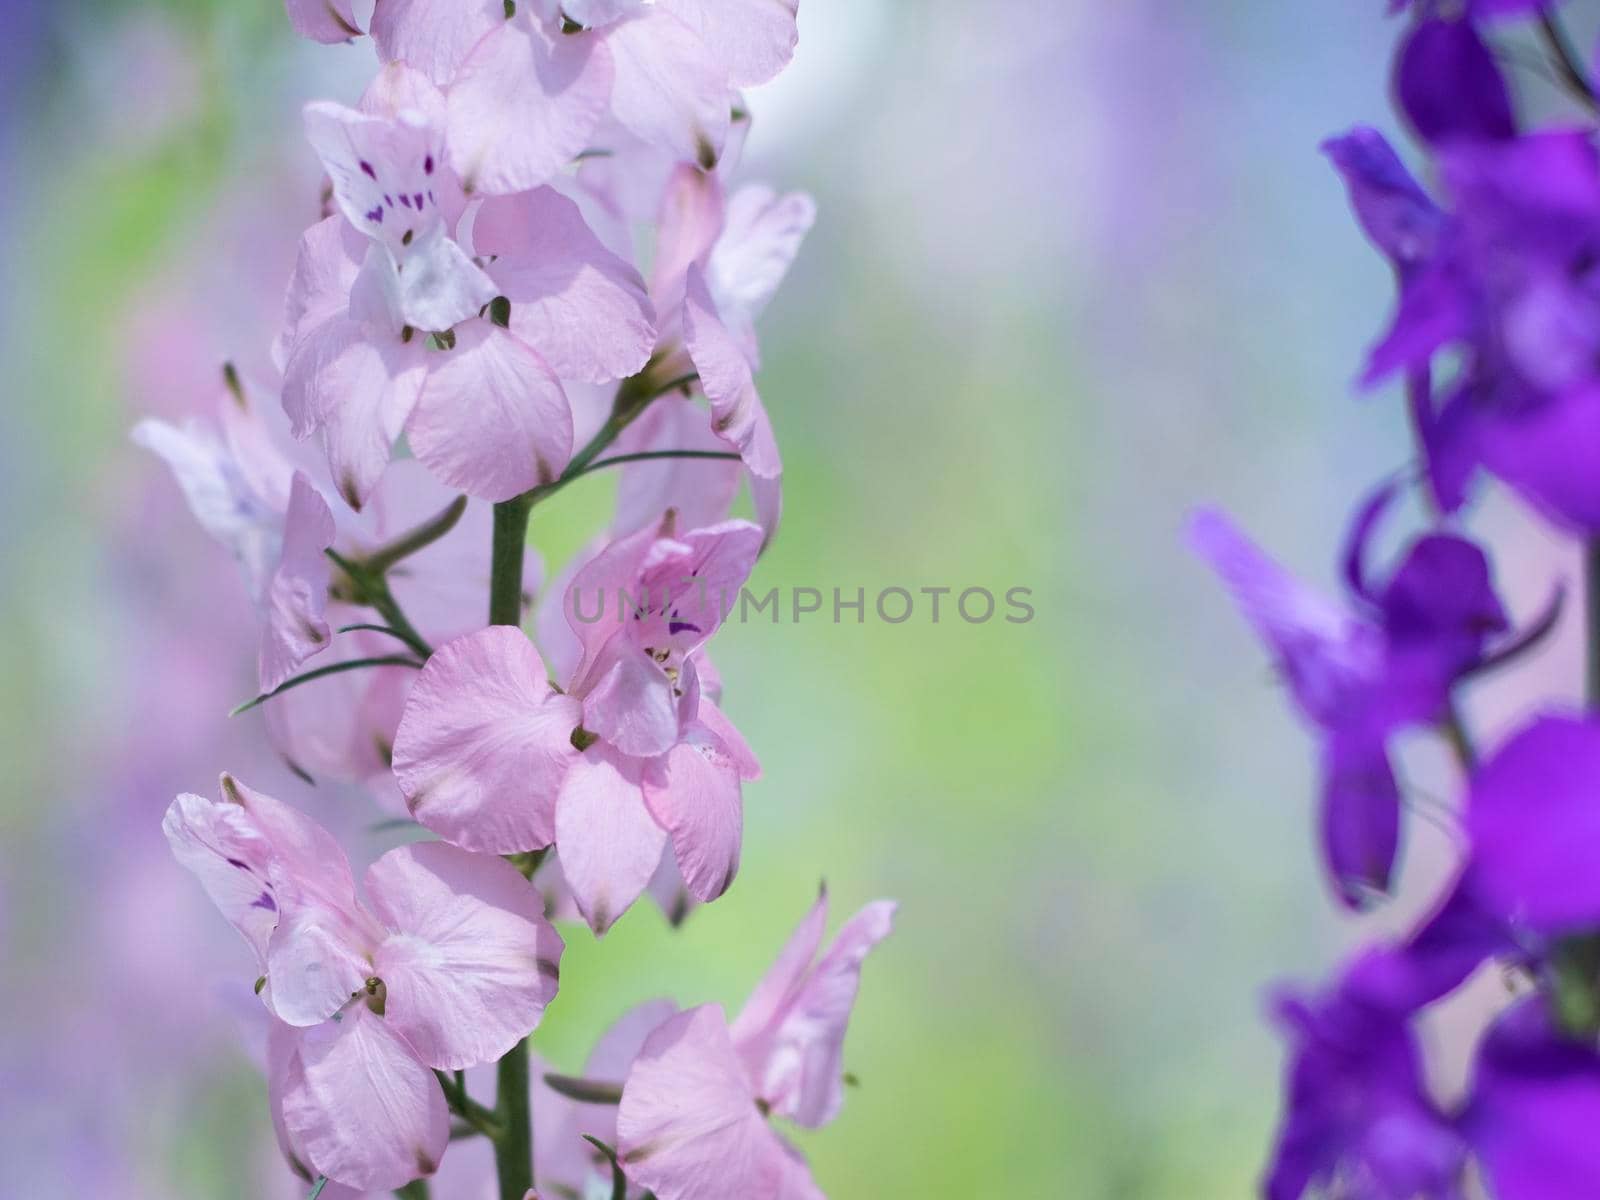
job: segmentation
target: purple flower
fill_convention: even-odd
[[[1301,713],[1319,733],[1322,743],[1322,841],[1327,867],[1343,902],[1358,908],[1371,890],[1387,891],[1399,839],[1398,790],[1385,746],[1389,735],[1404,727],[1434,723],[1445,713],[1454,680],[1482,660],[1488,639],[1507,630],[1507,619],[1491,585],[1487,559],[1474,544],[1454,534],[1432,533],[1415,541],[1392,576],[1379,586],[1368,579],[1364,550],[1394,490],[1389,487],[1364,506],[1352,528],[1346,558],[1352,605],[1338,605],[1301,583],[1254,545],[1220,512],[1200,512],[1190,526],[1191,545],[1219,575],[1245,617],[1272,652]]]
[[[1471,842],[1470,880],[1473,892],[1484,909],[1535,934],[1555,935],[1600,927],[1600,798],[1600,721],[1588,717],[1542,716],[1521,731],[1484,764],[1473,781],[1465,823]]]
[[[1447,1200],[1460,1196],[1457,1184],[1466,1148],[1447,1118],[1424,1093],[1417,1043],[1409,1026],[1409,1012],[1376,1000],[1363,989],[1365,957],[1357,962],[1330,993],[1316,997],[1280,996],[1274,1011],[1291,1045],[1285,1114],[1262,1191],[1267,1200],[1295,1200],[1314,1187],[1336,1187],[1332,1193],[1353,1200]]]
[[[1600,1126],[1600,1057],[1592,1046],[1568,1039],[1556,1029],[1544,998],[1535,996],[1520,1001],[1500,1016],[1479,1047],[1472,1095],[1458,1125],[1471,1144],[1495,1200],[1585,1200],[1600,1193],[1600,1140],[1594,1133]]]
[[[1378,134],[1360,129],[1325,145],[1346,180],[1359,221],[1400,275],[1400,298],[1391,326],[1370,354],[1363,381],[1374,384],[1398,372],[1405,375],[1434,490],[1442,508],[1453,512],[1464,501],[1470,476],[1480,464],[1498,475],[1557,523],[1584,533],[1600,529],[1600,230],[1600,158],[1587,132],[1556,130],[1500,140],[1458,138],[1439,148],[1442,172],[1455,203],[1454,213],[1443,214],[1414,183]],[[1447,348],[1461,351],[1461,365],[1448,388],[1436,397],[1430,373],[1434,359]]]
[[[1510,96],[1492,53],[1470,21],[1428,17],[1419,22],[1404,41],[1397,57],[1393,84],[1397,102],[1421,138],[1433,146],[1460,140],[1494,140],[1514,137],[1516,126]]]

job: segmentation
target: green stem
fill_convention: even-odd
[[[721,452],[674,451],[642,452],[638,455],[621,455],[598,463],[594,460],[659,397],[688,386],[698,377],[688,374],[659,385],[650,381],[648,366],[646,371],[621,383],[614,399],[612,413],[590,441],[574,455],[558,479],[531,489],[521,497],[535,505],[592,470],[622,462],[648,457],[715,457]]]
[[[458,1071],[454,1077],[442,1071],[435,1070],[435,1074],[445,1095],[450,1111],[464,1121],[475,1132],[486,1136],[493,1142],[498,1142],[503,1134],[496,1113],[469,1097],[462,1074]]]
[[[404,1186],[395,1190],[394,1195],[402,1200],[430,1200],[431,1190],[427,1180],[419,1178]]]
[[[348,587],[341,584],[336,590],[348,592],[343,598],[354,604],[373,608],[383,617],[389,628],[384,632],[392,632],[425,659],[431,656],[432,648],[411,623],[390,590],[387,577],[383,570],[375,570],[366,562],[348,559],[329,547],[324,553],[341,569]],[[438,524],[442,517],[429,524]]]
[[[437,515],[373,551],[362,559],[362,564],[369,572],[380,575],[399,562],[432,544],[447,535],[459,521],[468,503],[468,498],[462,494]]]
[[[489,618],[490,624],[520,626],[523,601],[523,578],[527,529],[533,501],[525,494],[494,505]]]
[[[501,1135],[494,1141],[496,1165],[501,1200],[521,1200],[534,1185],[528,1047],[524,1038],[499,1061],[497,1072],[497,1098],[494,1118]],[[489,620],[492,625],[521,626],[524,564],[527,528],[534,501],[527,494],[494,505]]]
[[[496,1166],[501,1200],[521,1200],[534,1184],[533,1159],[533,1134],[531,1116],[528,1045],[524,1038],[499,1061],[497,1069],[497,1114],[503,1133],[495,1145]]]
[[[599,455],[659,396],[685,383],[679,379],[660,387],[649,381],[648,370],[621,383],[610,416],[591,440],[575,454],[560,478],[494,505],[489,612],[490,625],[521,626],[523,601],[522,584],[528,526],[533,506],[585,472]],[[521,1200],[534,1185],[529,1053],[526,1038],[500,1059],[497,1069],[497,1101],[493,1116],[498,1135],[493,1139],[501,1200]]]

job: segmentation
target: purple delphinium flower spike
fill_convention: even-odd
[[[1398,789],[1388,757],[1386,739],[1403,727],[1435,723],[1446,713],[1450,689],[1457,677],[1481,660],[1487,640],[1509,625],[1491,586],[1487,561],[1477,546],[1455,535],[1433,533],[1415,541],[1390,579],[1380,587],[1366,581],[1365,548],[1389,495],[1383,493],[1359,513],[1346,557],[1355,594],[1353,607],[1340,606],[1301,583],[1261,551],[1219,512],[1201,512],[1190,525],[1190,544],[1219,575],[1241,611],[1273,653],[1300,710],[1322,736],[1322,842],[1326,862],[1339,896],[1348,906],[1359,907],[1372,890],[1387,891],[1399,841]]]
[[[1364,959],[1360,959],[1328,994],[1310,997],[1286,994],[1277,997],[1273,1010],[1291,1045],[1286,1110],[1262,1190],[1265,1200],[1297,1200],[1311,1188],[1337,1186],[1336,1194],[1355,1200],[1456,1200],[1466,1147],[1448,1120],[1424,1092],[1418,1047],[1409,1025],[1410,1013],[1368,995],[1362,987]]]

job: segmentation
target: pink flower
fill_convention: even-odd
[[[273,1083],[287,1145],[299,1147],[314,1169],[356,1189],[385,1190],[434,1171],[449,1137],[445,1100],[433,1073],[496,1060],[530,1032],[555,994],[562,941],[544,919],[539,895],[505,862],[435,842],[391,850],[367,870],[363,906],[347,861],[330,833],[294,810],[223,776],[220,803],[185,794],[173,802],[163,826],[172,848],[256,952],[265,974],[260,994],[283,1024]]]
[[[152,418],[138,423],[133,432],[133,440],[166,460],[196,518],[239,562],[247,587],[263,618],[258,661],[261,688],[268,691],[287,679],[302,662],[328,645],[331,635],[326,617],[330,564],[323,552],[335,541],[334,519],[324,499],[303,471],[296,471],[276,449],[242,392],[220,403],[221,437],[197,421],[180,428]]]
[[[835,1118],[843,1101],[842,1045],[859,984],[860,967],[867,953],[891,931],[895,904],[882,901],[871,904],[846,923],[827,952],[815,960],[826,921],[825,891],[729,1027],[720,1006],[706,1005],[674,1016],[652,1031],[628,1074],[617,1116],[617,1150],[630,1182],[665,1200],[792,1200],[822,1196],[799,1152],[769,1126],[768,1116],[779,1116],[811,1129]]]
[[[753,378],[761,360],[754,325],[787,273],[816,214],[812,198],[802,193],[779,194],[764,185],[747,185],[726,199],[721,176],[684,164],[670,175],[662,199],[650,293],[660,316],[661,332],[654,369],[664,380],[691,376],[709,404],[709,420],[700,423],[718,443],[739,453],[748,472],[757,515],[769,541],[781,513],[781,460],[772,427]],[[705,495],[718,496],[728,477],[702,463],[686,463],[671,471],[654,462],[629,467],[623,480],[621,523],[648,509],[703,504]],[[680,409],[675,421],[662,416],[629,432],[621,444],[627,451],[701,447],[704,435],[686,435],[687,414]]]
[[[737,89],[772,80],[792,58],[798,35],[792,0],[525,0],[509,15],[500,0],[383,0],[372,17],[371,34],[384,62],[406,62],[446,89],[450,161],[475,192],[510,194],[548,183],[588,149],[638,141],[680,159],[713,165],[725,148]],[[342,41],[363,32],[347,0],[324,6],[316,0],[287,0],[291,21],[299,32],[322,41]]]
[[[181,427],[147,419],[134,428],[133,439],[165,459],[197,520],[237,560],[262,624],[258,655],[261,690],[270,692],[317,655],[327,662],[394,654],[401,646],[387,635],[361,632],[333,636],[338,627],[380,620],[371,609],[353,603],[341,576],[336,579],[325,550],[331,547],[352,561],[435,516],[456,497],[413,460],[391,466],[359,516],[341,508],[336,516],[324,497],[327,477],[317,463],[297,470],[287,432],[268,427],[268,414],[241,387],[221,397],[216,429],[194,420]],[[267,727],[278,749],[298,770],[358,783],[383,779],[388,792],[389,755],[407,689],[417,673],[407,667],[383,667],[336,675],[284,692],[266,707]],[[449,537],[425,547],[390,577],[391,590],[417,628],[431,641],[444,641],[480,627],[489,574],[490,516],[487,505],[469,504]],[[525,565],[525,590],[536,592],[542,565],[531,553]]]
[[[742,829],[742,781],[756,777],[760,767],[738,733],[701,689],[696,661],[747,577],[761,545],[760,530],[749,522],[733,521],[676,536],[670,519],[614,542],[579,570],[567,592],[567,619],[576,642],[554,647],[565,690],[552,688],[544,661],[520,630],[493,627],[444,646],[428,663],[410,694],[396,737],[394,763],[397,780],[417,821],[460,846],[502,854],[557,844],[564,876],[582,914],[601,933],[627,909],[657,874],[668,839],[689,893],[704,901],[722,895],[736,873]]]
[[[549,188],[469,205],[447,155],[444,96],[418,72],[396,63],[379,76],[357,110],[324,103],[307,106],[307,133],[328,171],[343,220],[332,216],[306,233],[291,284],[281,351],[285,364],[284,404],[299,437],[320,429],[340,492],[355,509],[369,497],[403,430],[416,456],[442,481],[489,501],[502,501],[556,477],[572,455],[572,416],[561,378],[599,384],[627,376],[644,364],[654,339],[652,315],[641,279],[594,238],[573,204]],[[488,306],[497,296],[510,304],[497,322]]]

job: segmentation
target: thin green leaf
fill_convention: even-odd
[[[257,696],[230,711],[229,716],[237,716],[288,690],[319,678],[358,669],[381,666],[405,666],[420,670],[424,664],[413,657],[405,656],[383,656],[346,661],[315,669],[290,679],[271,691]]]
[[[308,1200],[318,1200],[327,1185],[329,1181],[327,1176],[323,1175],[318,1178],[313,1187],[307,1199]]]
[[[583,1138],[596,1148],[610,1163],[613,1175],[612,1200],[626,1200],[627,1182],[619,1162],[616,1150],[598,1138],[584,1133]]]

